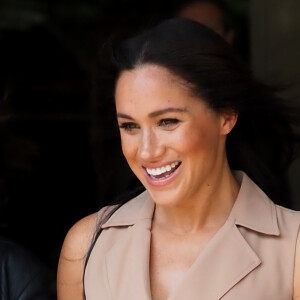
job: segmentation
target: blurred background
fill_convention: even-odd
[[[178,14],[187,1],[181,0],[143,0],[91,0],[87,1],[71,0],[0,0],[0,48],[1,108],[0,187],[0,233],[24,245],[33,252],[55,273],[60,249],[67,230],[80,218],[95,211],[127,188],[122,169],[126,166],[118,153],[112,151],[116,144],[106,140],[93,150],[93,139],[91,135],[91,77],[93,65],[99,46],[112,34],[130,34],[148,25]],[[282,96],[300,102],[300,17],[300,0],[227,0],[229,24],[234,31],[233,46],[244,60],[251,65],[257,77],[268,83],[277,84],[288,83],[289,87]],[[287,180],[290,196],[285,205],[300,210],[300,164],[298,159],[292,166]]]

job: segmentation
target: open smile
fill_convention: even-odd
[[[149,176],[150,177],[155,180],[162,180],[167,178],[173,174],[179,166],[180,166],[181,162],[177,161],[170,164],[157,168],[145,168],[147,173]]]

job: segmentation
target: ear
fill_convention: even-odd
[[[230,110],[226,110],[220,114],[220,123],[221,129],[220,131],[221,135],[225,135],[229,134],[235,125],[237,121],[238,117],[238,113],[236,111]]]

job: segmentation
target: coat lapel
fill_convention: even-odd
[[[118,243],[110,250],[106,256],[107,273],[109,285],[113,299],[120,300],[128,299],[133,300],[151,300],[151,296],[149,274],[150,243],[151,239],[151,223],[154,210],[154,202],[149,197],[143,201],[143,205],[139,214],[139,217],[135,224],[129,227],[128,228],[126,233]],[[146,197],[145,193],[142,198]],[[129,218],[128,214],[125,218]],[[119,217],[115,219],[120,219]]]
[[[225,295],[239,282],[258,267],[261,263],[259,258],[249,245],[239,229],[241,226],[261,234],[278,236],[280,234],[277,222],[277,218],[275,205],[268,198],[244,173],[240,172],[235,175],[241,183],[240,191],[231,213],[226,222],[208,243],[190,269],[183,280],[171,294],[168,300],[180,300],[185,299],[194,300],[198,299],[213,300],[220,299]],[[117,230],[122,229],[124,233],[117,242],[107,254],[105,259],[106,265],[106,270],[110,291],[113,299],[150,300],[151,296],[149,274],[149,266],[151,231],[151,224],[155,206],[147,191],[119,209],[102,227]]]
[[[185,299],[194,300],[199,299],[214,300],[222,298],[229,290],[258,266],[260,265],[261,261],[243,238],[235,224],[229,220],[224,225],[216,234],[204,249],[190,269],[182,282],[173,292],[170,296],[168,300],[180,300]]]
[[[236,172],[236,178],[241,184],[238,196],[230,214],[226,222],[223,226],[208,243],[188,272],[186,276],[178,287],[173,291],[168,300],[178,300],[185,299],[194,300],[199,299],[212,300],[221,299],[228,292],[239,282],[258,267],[261,263],[261,260],[249,245],[239,229],[240,226],[266,235],[278,236],[280,233],[277,222],[276,208],[273,202],[249,179],[247,175],[242,172]]]

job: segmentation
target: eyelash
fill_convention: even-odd
[[[158,122],[159,126],[170,127],[179,123],[180,121],[178,119],[172,118],[165,118],[167,119],[163,119]]]
[[[173,118],[167,118],[159,120],[158,125],[159,127],[163,127],[167,129],[171,129],[173,126],[177,125],[180,121],[180,120]],[[130,122],[124,122],[126,123],[121,123],[119,126],[120,129],[124,129],[126,131],[130,132],[134,130],[139,128],[139,127],[136,123]]]
[[[138,128],[139,126],[137,124],[130,122],[126,122],[121,124],[120,123],[119,128],[126,130],[124,131],[131,131]]]

